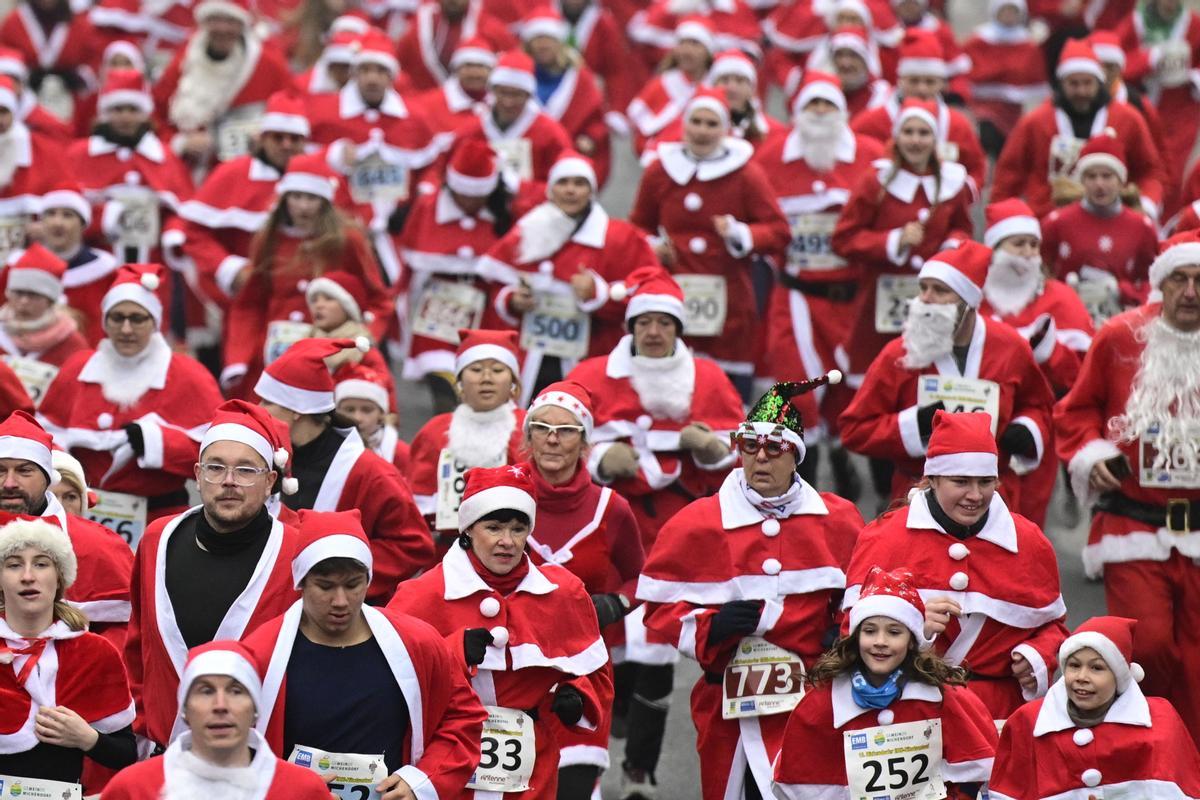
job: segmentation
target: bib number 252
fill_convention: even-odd
[[[882,792],[888,789],[914,788],[929,781],[929,757],[922,753],[915,753],[910,758],[902,757],[891,757],[884,760],[865,760],[862,765],[870,774],[866,787],[868,792]]]

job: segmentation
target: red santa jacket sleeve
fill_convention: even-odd
[[[994,203],[1013,197],[1026,197],[1027,187],[1030,181],[1045,180],[1044,176],[1033,174],[1030,170],[1030,165],[1042,163],[1035,153],[1034,118],[1026,114],[1016,125],[1006,140],[993,172],[993,181],[990,201]]]
[[[1020,359],[1020,364],[1011,365],[1010,369],[1021,369],[1020,378],[1014,397],[1011,425],[1023,425],[1034,438],[1037,445],[1036,457],[1024,459],[1021,466],[1031,468],[1037,466],[1046,455],[1046,450],[1052,441],[1052,414],[1055,398],[1046,377],[1036,363],[1028,346],[1022,338],[1020,344],[1029,357]],[[998,436],[1002,436],[1004,431],[997,431]]]
[[[607,521],[607,537],[612,560],[612,565],[621,583],[615,591],[632,600],[635,594],[637,581],[645,561],[645,555],[638,523],[627,501],[619,495],[614,494],[610,500],[610,510]]]
[[[1148,218],[1143,218],[1144,222],[1135,258],[1132,280],[1126,279],[1118,280],[1119,292],[1122,302],[1131,305],[1141,305],[1147,301],[1151,288],[1148,282],[1148,273],[1150,265],[1158,255],[1158,236],[1153,224]]]
[[[144,684],[142,614],[148,614],[150,620],[154,620],[154,610],[141,608],[143,572],[147,569],[145,554],[148,549],[148,540],[156,539],[161,535],[166,519],[153,522],[144,535],[135,557],[130,585],[131,610],[123,653],[129,681],[130,691],[134,701],[136,715],[133,727],[136,734],[145,736],[146,732],[145,725],[143,691]]]
[[[392,293],[384,284],[380,276],[380,267],[367,239],[355,226],[347,229],[345,259],[342,268],[359,275],[363,282],[368,296],[367,307],[362,311],[374,315],[367,325],[375,342],[383,341],[391,321],[393,306]]]
[[[434,555],[434,545],[427,526],[411,494],[391,465],[376,456],[379,469],[374,470],[355,498],[356,507],[361,511],[364,528],[368,534],[374,561],[373,576],[367,598],[374,603],[382,603],[392,596],[398,583],[411,576],[430,562]]]
[[[669,180],[661,165],[654,161],[643,174],[628,221],[647,234],[658,236],[660,213],[659,198],[662,193],[662,185]]]
[[[898,255],[889,252],[888,242],[894,230],[876,230],[875,221],[878,214],[883,190],[875,173],[871,171],[862,176],[852,192],[838,219],[831,240],[833,250],[848,261],[870,261],[881,262],[890,260],[892,255]]]
[[[1065,397],[1060,400],[1053,411],[1057,456],[1063,462],[1069,464],[1084,451],[1096,451],[1096,457],[1114,456],[1119,452],[1116,446],[1105,439],[1107,416],[1106,410],[1110,387],[1107,377],[1110,371],[1108,362],[1115,356],[1112,340],[1113,326],[1125,324],[1123,320],[1102,327],[1084,358],[1078,378]]]
[[[924,444],[904,435],[906,431],[916,430],[916,405],[905,406],[909,396],[901,393],[908,376],[906,372],[893,364],[903,354],[900,347],[888,346],[881,351],[866,371],[863,384],[855,394],[853,400],[839,418],[839,426],[844,446],[850,451],[871,457],[888,460],[902,460],[922,457],[924,453]]]
[[[771,255],[780,252],[787,246],[791,237],[790,228],[786,218],[780,208],[773,189],[762,168],[756,163],[752,162],[743,167],[744,183],[744,206],[747,210],[747,219],[740,220],[748,225],[753,244],[752,250],[761,255]]]
[[[1082,359],[1080,354],[1063,343],[1059,340],[1054,346],[1049,358],[1042,364],[1044,373],[1049,382],[1056,397],[1064,395],[1074,383],[1078,375]]]
[[[226,318],[227,329],[224,352],[224,366],[227,371],[235,367],[242,367],[254,363],[264,343],[263,337],[268,325],[267,312],[270,296],[269,279],[260,272],[254,272],[234,297]],[[251,267],[254,262],[255,252],[251,252]],[[224,373],[221,381],[225,383]]]
[[[185,402],[175,398],[170,410],[163,409],[167,418],[159,421],[148,415],[136,421],[143,435],[144,452],[138,459],[138,466],[143,469],[156,470],[189,478],[194,475],[194,466],[198,458],[200,438],[199,428],[210,420],[213,412],[223,399],[219,387],[208,371],[196,362],[177,356],[172,359],[168,374],[169,385],[173,381],[175,390],[188,396]]]
[[[954,132],[960,134],[955,138],[959,148],[958,162],[965,168],[977,187],[983,187],[986,182],[988,161],[975,130],[965,118],[961,117],[962,124],[951,126],[958,129]]]
[[[32,415],[35,411],[34,406],[26,390],[13,370],[6,364],[0,364],[3,368],[0,372],[0,410],[6,417],[16,410],[20,410]]]
[[[1029,780],[1031,774],[1036,775],[1038,762],[1033,727],[1044,700],[1038,700],[1020,708],[1010,716],[1001,731],[988,790],[994,795],[1015,800],[1037,800],[1037,782]]]
[[[1131,107],[1126,107],[1134,126],[1130,136],[1124,138],[1129,168],[1129,183],[1136,184],[1143,199],[1152,202],[1157,211],[1162,211],[1164,196],[1164,187],[1170,182],[1166,173],[1162,157],[1150,133],[1144,117]]]

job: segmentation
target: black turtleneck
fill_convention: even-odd
[[[1066,114],[1072,126],[1074,136],[1085,141],[1091,137],[1092,126],[1097,113],[1110,102],[1111,97],[1106,87],[1102,86],[1089,107],[1081,112],[1076,110],[1066,99],[1060,88],[1056,88],[1054,94],[1056,106]]]
[[[136,148],[144,136],[151,132],[151,127],[149,123],[145,123],[139,126],[134,134],[126,136],[119,134],[107,123],[101,123],[94,128],[93,133],[116,145],[132,149]]]
[[[179,629],[188,648],[213,640],[226,613],[249,583],[269,537],[273,521],[265,507],[244,528],[228,533],[220,533],[213,529],[202,512],[193,514],[184,519],[168,541],[166,557],[166,585]]]
[[[283,501],[286,506],[294,510],[313,508],[320,488],[336,454],[348,433],[330,425],[313,440],[303,445],[294,446],[294,451],[292,473],[299,483],[299,491],[291,495],[283,495]]]
[[[960,540],[968,539],[978,534],[985,527],[990,511],[985,511],[982,517],[969,527],[953,520],[941,507],[932,488],[926,490],[926,498],[931,514],[936,522],[949,534]]]

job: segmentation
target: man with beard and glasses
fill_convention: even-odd
[[[778,272],[779,284],[773,291],[768,311],[765,361],[774,376],[821,375],[835,364],[835,352],[849,337],[856,283],[855,268],[831,250],[831,236],[840,212],[852,190],[885,150],[875,140],[853,133],[848,126],[846,100],[834,75],[809,70],[793,105],[792,128],[785,136],[762,147],[756,155],[792,228],[784,269]],[[835,394],[821,385],[812,395],[821,409],[821,416],[808,420],[808,433],[818,439],[826,434],[836,443],[838,414],[844,406]],[[843,449],[835,445],[830,455],[839,494],[854,501],[860,491],[859,482]],[[799,468],[812,483],[819,458],[810,438],[808,465]]]
[[[1130,182],[1139,188],[1143,207],[1155,218],[1162,203],[1165,175],[1159,154],[1143,117],[1137,110],[1123,103],[1113,101],[1105,87],[1105,74],[1091,46],[1082,40],[1072,40],[1063,48],[1056,71],[1057,84],[1052,97],[1020,119],[1007,140],[996,164],[991,199],[994,203],[1012,197],[1024,197],[1040,219],[1051,212],[1063,197],[1069,201],[1078,198],[1078,187],[1069,177],[1086,141],[1110,129],[1125,147]]]
[[[265,409],[235,399],[222,404],[213,415],[193,466],[201,504],[182,513],[156,522],[148,530],[137,551],[132,588],[132,615],[124,654],[137,713],[135,732],[150,742],[148,749],[169,745],[186,727],[173,702],[189,649],[216,639],[239,639],[286,610],[298,596],[291,579],[291,561],[298,544],[298,531],[269,514],[267,504],[289,459],[281,432]]]
[[[870,365],[861,388],[839,421],[844,445],[851,451],[894,462],[893,496],[902,498],[919,478],[936,410],[989,412],[1002,457],[1000,469],[1001,491],[1010,507],[1016,508],[1019,494],[1017,474],[1030,472],[1040,464],[1050,444],[1050,417],[1054,397],[1025,339],[1006,324],[986,320],[978,314],[992,249],[975,242],[966,242],[957,249],[944,251],[924,263],[919,274],[920,295],[911,302],[902,336],[889,342]]]
[[[1200,268],[1200,237],[1193,231],[1169,239],[1150,269],[1150,283],[1162,299],[1126,312],[1108,321],[1095,337],[1075,385],[1054,411],[1059,457],[1067,463],[1076,494],[1096,507],[1083,557],[1086,572],[1093,577],[1103,574],[1109,612],[1139,620],[1134,639],[1135,658],[1146,668],[1145,692],[1165,696],[1179,711],[1194,738],[1200,739],[1200,684],[1193,677],[1200,646],[1193,627],[1200,604],[1200,446]]]

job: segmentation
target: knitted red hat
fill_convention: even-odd
[[[1140,665],[1133,661],[1133,637],[1137,620],[1113,616],[1099,616],[1090,619],[1078,626],[1071,636],[1064,641],[1058,652],[1059,669],[1064,672],[1067,659],[1074,653],[1083,648],[1092,648],[1102,657],[1116,677],[1118,693],[1126,691],[1132,682],[1140,682],[1144,676],[1144,671]]]
[[[898,76],[932,76],[947,78],[949,73],[942,46],[935,32],[911,28],[905,34],[899,48],[899,59],[897,67]]]
[[[141,306],[154,318],[156,327],[161,325],[163,309],[157,292],[164,278],[164,269],[160,264],[125,264],[119,267],[112,283],[102,299],[101,307],[102,315],[107,315],[112,307],[124,301],[131,301]]]
[[[934,415],[932,429],[928,444],[923,474],[929,476],[997,477],[998,473],[998,451],[995,439],[991,431],[991,415],[982,412],[954,413],[938,410]]]
[[[271,402],[300,414],[319,414],[331,411],[335,408],[333,378],[324,360],[348,348],[356,348],[363,352],[370,350],[370,342],[365,336],[354,339],[304,339],[295,343],[265,369],[255,386],[255,392],[264,401]]]
[[[1178,233],[1159,245],[1159,254],[1150,266],[1148,276],[1151,287],[1159,290],[1164,279],[1180,266],[1200,265],[1200,229]]]
[[[544,5],[534,8],[526,14],[520,23],[519,28],[520,37],[523,42],[527,42],[539,36],[547,36],[561,42],[566,42],[569,32],[569,27],[561,14],[549,5]]]
[[[227,441],[237,442],[248,446],[258,454],[269,469],[280,469],[286,467],[289,461],[288,450],[275,425],[275,420],[263,407],[240,400],[229,400],[217,407],[210,425],[200,443],[199,452],[201,459],[207,447],[216,442]]]
[[[459,532],[464,531],[481,518],[495,511],[509,509],[522,512],[529,517],[532,530],[536,512],[536,491],[531,477],[533,468],[526,463],[490,468],[472,468],[465,473],[466,483],[459,509]]]
[[[989,205],[986,209],[986,222],[987,226],[984,237],[985,245],[993,249],[1006,238],[1017,235],[1032,235],[1040,240],[1042,236],[1039,222],[1033,211],[1025,201],[1014,197]]]
[[[532,95],[536,92],[536,86],[534,74],[534,64],[531,57],[522,50],[510,50],[499,57],[496,66],[491,73],[488,80],[488,87],[503,86],[520,90]]]
[[[1106,166],[1117,174],[1122,183],[1128,181],[1128,169],[1126,163],[1126,153],[1125,148],[1121,141],[1112,132],[1105,132],[1090,138],[1081,150],[1073,168],[1073,175],[1077,180],[1081,179],[1083,172],[1090,167],[1099,166]]]
[[[929,126],[937,137],[939,130],[939,109],[933,101],[910,97],[904,100],[893,124],[893,136],[897,136],[905,123],[910,119],[914,118],[919,119]]]
[[[372,28],[359,41],[352,63],[355,67],[366,64],[374,64],[382,67],[394,76],[399,74],[400,66],[395,54],[395,47],[390,38],[380,30]]]
[[[12,412],[0,425],[0,459],[17,459],[30,461],[41,469],[52,484],[58,480],[57,472],[53,469],[51,453],[54,444],[51,435],[30,415],[23,411],[17,410]]]
[[[334,376],[336,381],[334,393],[335,403],[345,399],[363,399],[373,402],[386,413],[390,410],[392,405],[389,393],[389,383],[387,377],[361,364],[349,364],[340,368]]]
[[[41,196],[38,206],[39,214],[44,215],[47,210],[55,208],[63,208],[73,211],[81,217],[86,228],[92,221],[92,205],[83,197],[81,187],[74,180],[63,180],[55,185],[55,189]]]
[[[299,511],[299,541],[296,554],[292,561],[292,573],[295,587],[299,588],[302,581],[316,564],[330,558],[348,558],[356,560],[366,568],[370,577],[373,569],[373,558],[368,538],[362,526],[360,510],[356,509],[345,511],[321,512],[306,509]]]
[[[253,701],[256,709],[262,709],[262,688],[254,656],[239,641],[217,640],[200,645],[188,651],[187,660],[177,690],[177,702],[180,715],[184,715],[186,699],[192,685],[198,678],[208,675],[217,675],[233,678],[245,688]]]
[[[445,180],[448,187],[458,194],[470,197],[486,197],[494,191],[499,181],[500,169],[495,151],[485,142],[474,139],[465,139],[452,152],[446,172]]]
[[[854,632],[865,619],[875,616],[884,616],[904,624],[919,642],[927,641],[924,634],[925,606],[915,586],[914,577],[908,569],[900,568],[888,572],[875,565],[869,571],[862,585],[859,597],[850,609],[849,628]]]
[[[64,294],[62,280],[67,268],[67,263],[39,243],[33,242],[21,255],[16,262],[10,265],[6,288],[14,290],[36,293],[56,301]]]
[[[532,415],[540,408],[550,406],[560,408],[574,415],[585,429],[585,438],[590,441],[592,436],[594,423],[591,394],[587,388],[573,380],[565,380],[550,384],[533,400],[525,417],[524,428],[528,433]]]
[[[288,192],[302,192],[318,196],[332,203],[339,186],[340,178],[327,163],[325,156],[321,152],[294,156],[290,159],[285,174],[276,185],[276,193],[281,196]]]
[[[659,265],[640,267],[629,273],[623,281],[613,284],[610,290],[610,297],[618,302],[630,297],[625,313],[625,318],[627,322],[644,313],[655,312],[667,313],[682,323],[684,316],[683,291],[667,271]]]
[[[324,294],[338,302],[353,321],[360,322],[371,322],[375,319],[373,313],[362,311],[368,298],[365,287],[360,277],[348,272],[336,270],[321,275],[310,280],[305,289],[306,302],[311,302],[313,297],[318,294]]]
[[[115,107],[124,105],[133,106],[147,115],[153,111],[153,101],[144,77],[140,71],[133,69],[114,69],[108,73],[98,98],[97,107],[99,112],[103,113]]]
[[[455,375],[460,374],[466,367],[475,362],[486,359],[493,359],[507,366],[516,377],[520,374],[518,332],[508,331],[473,329],[460,329],[458,333],[460,340],[455,359]]]
[[[1090,74],[1103,84],[1105,76],[1099,60],[1090,44],[1086,41],[1081,39],[1069,39],[1061,51],[1056,71],[1056,76],[1060,81],[1071,74]]]
[[[973,241],[965,241],[958,248],[942,251],[932,258],[924,262],[919,274],[919,278],[934,278],[942,281],[954,291],[973,309],[978,307],[982,298],[982,288],[985,281],[992,256],[991,248]]]
[[[273,132],[297,135],[306,138],[310,136],[311,130],[303,99],[289,92],[282,91],[272,94],[268,99],[264,115],[260,123],[260,131],[265,132]]]

